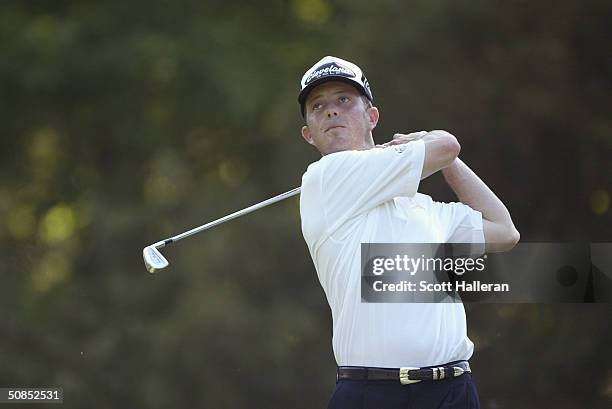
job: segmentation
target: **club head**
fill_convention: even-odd
[[[155,246],[148,246],[143,249],[143,257],[147,270],[151,273],[153,273],[168,266],[169,262],[165,258],[159,251]]]

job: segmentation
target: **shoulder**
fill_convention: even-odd
[[[326,155],[309,165],[302,177],[302,184],[312,181],[346,166],[351,166],[360,162],[361,159],[376,154],[375,150],[379,151],[382,149],[370,149],[372,150],[362,151],[350,150],[337,152]]]
[[[418,193],[412,198],[416,204],[422,207],[429,208],[433,206],[436,202],[428,195],[420,193]]]
[[[396,197],[395,201],[403,206],[412,208],[417,207],[428,211],[433,209],[438,202],[436,202],[428,195],[417,192],[413,197]]]
[[[395,202],[406,208],[419,209],[424,210],[433,215],[456,214],[464,213],[472,211],[470,207],[460,202],[445,202],[435,201],[431,196],[417,192],[413,197],[395,197]]]

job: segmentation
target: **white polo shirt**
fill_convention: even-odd
[[[338,366],[363,366],[395,368],[405,366],[430,366],[470,358],[473,352],[473,344],[467,335],[465,311],[462,303],[361,303],[360,243],[442,243],[451,242],[484,243],[481,213],[461,203],[441,203],[433,201],[429,196],[417,193],[425,152],[424,142],[421,140],[387,148],[376,148],[365,151],[344,151],[327,155],[309,166],[302,179],[300,207],[303,234],[331,309],[333,321],[333,349]]]

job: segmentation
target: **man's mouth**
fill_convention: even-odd
[[[327,131],[337,128],[345,128],[344,126],[338,125],[334,125],[336,126],[332,126],[326,129],[325,132],[329,132]]]

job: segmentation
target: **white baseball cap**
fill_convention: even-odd
[[[362,70],[356,65],[348,61],[332,56],[326,56],[311,67],[303,76],[301,80],[301,88],[298,97],[298,102],[300,103],[302,116],[304,116],[304,104],[308,95],[314,87],[331,80],[345,82],[355,87],[372,102],[373,99],[369,84]]]

